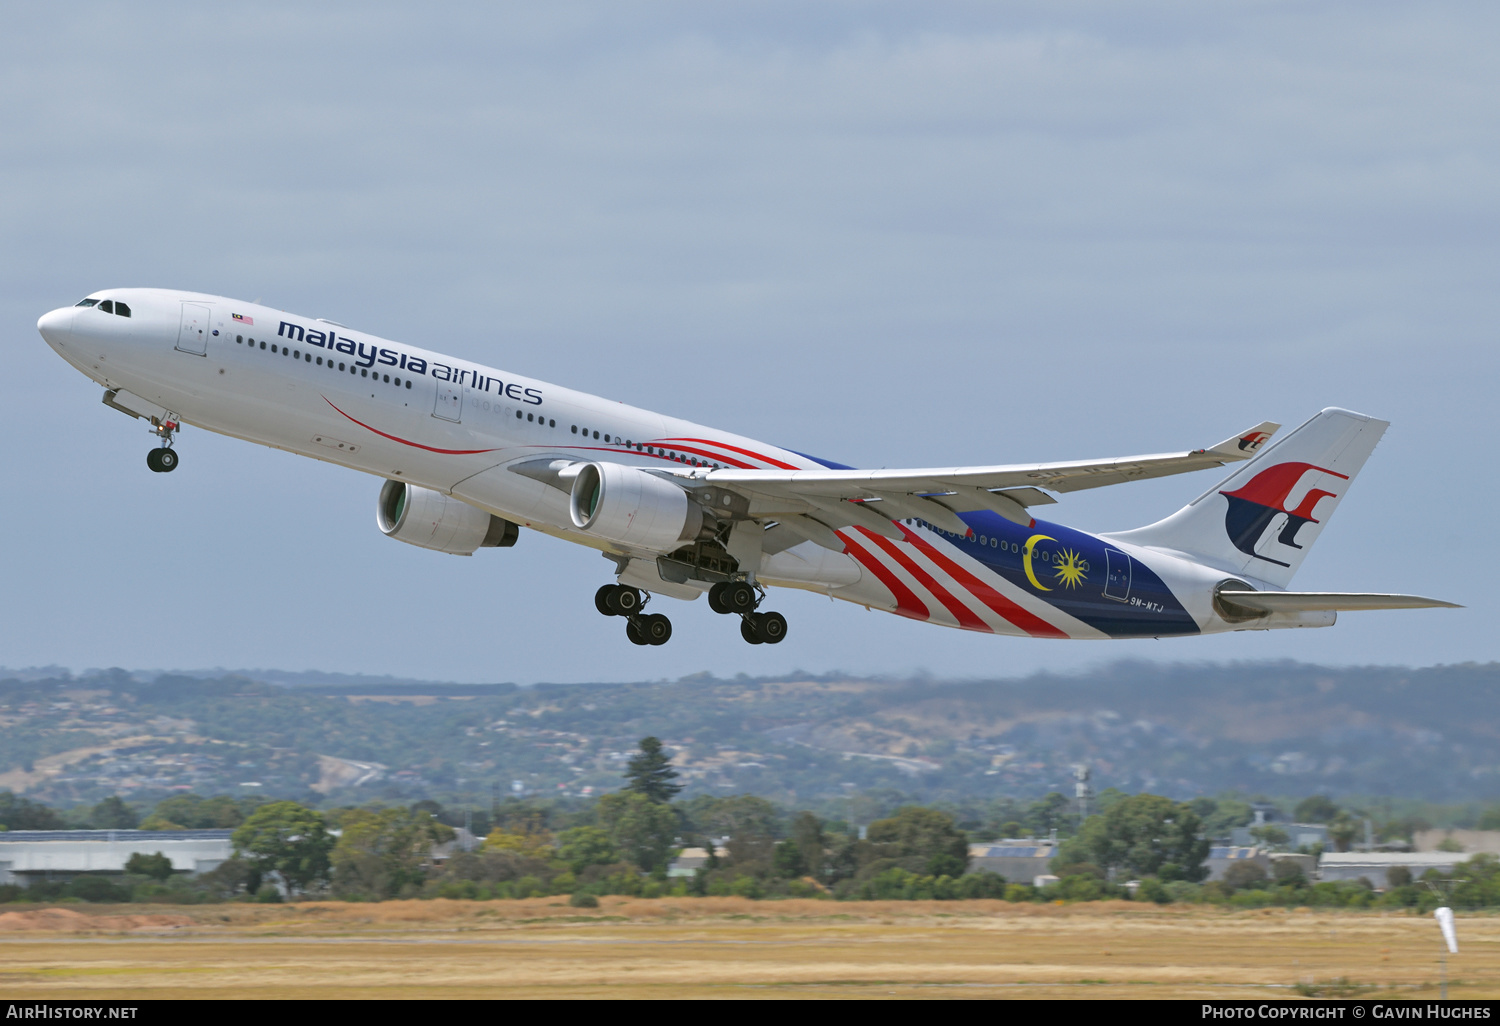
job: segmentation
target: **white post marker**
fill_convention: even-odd
[[[1450,907],[1444,906],[1436,909],[1434,913],[1445,942],[1445,949],[1440,955],[1441,971],[1441,987],[1440,994],[1442,1001],[1447,999],[1446,957],[1448,953],[1456,954],[1458,950],[1457,946],[1453,912]]]

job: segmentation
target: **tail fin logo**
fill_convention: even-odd
[[[1309,470],[1347,481],[1349,476],[1304,462],[1289,462],[1272,466],[1257,474],[1241,488],[1233,492],[1221,492],[1228,502],[1225,523],[1227,535],[1238,550],[1253,557],[1288,568],[1290,563],[1262,555],[1256,550],[1278,514],[1287,517],[1276,538],[1277,543],[1296,550],[1302,548],[1295,539],[1304,524],[1320,522],[1313,516],[1317,504],[1324,498],[1338,498],[1337,493],[1311,487],[1293,510],[1287,508],[1287,501]],[[1240,440],[1242,449],[1255,435]]]
[[[1240,451],[1253,452],[1258,450],[1262,444],[1271,437],[1270,432],[1256,431],[1240,438],[1237,444]]]

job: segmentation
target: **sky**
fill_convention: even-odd
[[[1082,669],[1119,658],[1429,664],[1495,659],[1496,468],[1484,417],[1495,410],[1497,221],[1500,210],[1500,7],[1474,2],[981,3],[979,2],[249,4],[89,3],[8,6],[0,47],[0,394],[9,427],[0,518],[0,665],[155,668],[276,667],[467,681],[600,681],[814,672],[992,677]],[[937,628],[798,592],[772,592],[791,629],[781,646],[745,646],[732,619],[666,599],[676,630],[667,647],[637,649],[591,600],[611,567],[593,551],[527,532],[516,547],[457,558],[395,543],[375,528],[377,478],[185,427],[173,475],[146,470],[150,436],[41,342],[36,317],[103,287],[194,289],[268,304],[864,467],[988,464],[1187,450],[1267,418],[1292,426],[1330,405],[1388,418],[1393,424],[1293,584],[1297,589],[1406,591],[1461,602],[1466,609],[1346,614],[1335,628],[1158,641],[1076,642],[1000,638]],[[1155,521],[1215,484],[1211,472],[1066,495],[1048,517],[1090,531]]]

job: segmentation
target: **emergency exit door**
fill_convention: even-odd
[[[433,416],[442,419],[454,422],[461,422],[463,400],[463,385],[456,385],[452,383],[439,381],[436,385],[436,395]]]

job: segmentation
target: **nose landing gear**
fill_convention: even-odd
[[[777,612],[756,612],[765,594],[747,582],[732,581],[716,584],[709,590],[708,599],[711,609],[722,614],[738,614],[741,618],[741,636],[749,644],[776,644],[784,639],[787,629],[787,622],[784,616]]]
[[[166,473],[175,470],[179,463],[179,457],[172,448],[173,434],[179,430],[180,424],[174,419],[160,420],[153,417],[151,430],[161,441],[161,446],[148,452],[146,460],[148,468],[153,472]]]
[[[646,600],[640,591],[634,588],[618,584],[602,586],[596,593],[595,600],[596,609],[603,615],[626,617],[626,638],[636,645],[663,645],[670,639],[672,632],[671,621],[663,614],[645,614],[641,612]]]

